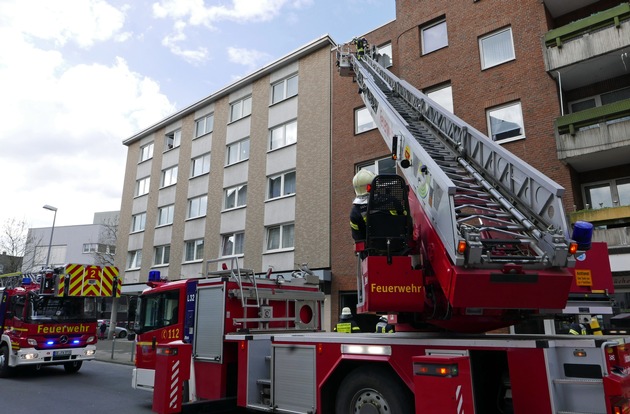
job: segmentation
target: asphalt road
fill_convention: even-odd
[[[77,374],[66,374],[62,366],[44,367],[40,370],[20,370],[13,377],[0,379],[0,413],[29,414],[35,413],[48,414],[86,413],[91,414],[134,414],[151,413],[152,393],[131,389],[131,374],[133,366],[95,361],[85,362]]]

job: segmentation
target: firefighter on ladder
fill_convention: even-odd
[[[369,45],[366,39],[362,37],[358,38],[353,39],[353,42],[356,48],[357,60],[361,60],[369,46]]]
[[[353,201],[353,204],[350,215],[350,226],[355,243],[365,241],[366,239],[366,226],[367,206],[369,195],[369,191],[368,186],[372,184],[375,174],[370,171],[365,169],[360,169],[355,175],[353,179],[353,185],[356,197]]]

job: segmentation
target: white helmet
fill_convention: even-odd
[[[367,186],[374,180],[375,174],[370,171],[366,169],[360,169],[355,175],[353,179],[353,184],[355,192],[357,196],[363,196],[368,194],[368,190]]]
[[[344,320],[347,319],[351,318],[352,315],[351,310],[349,307],[344,307],[342,310],[340,319]]]

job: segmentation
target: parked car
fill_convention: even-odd
[[[127,328],[120,326],[116,326],[115,329],[115,333],[117,338],[125,338],[128,336],[128,332]],[[103,320],[106,324],[107,328],[107,332],[109,332],[110,322],[110,320],[106,320],[100,319],[97,321],[98,323],[97,327],[98,325],[99,329],[100,327],[103,322]]]

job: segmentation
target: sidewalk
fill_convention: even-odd
[[[96,354],[96,360],[106,362],[110,362],[129,365],[134,365],[133,356],[135,341],[124,338],[113,340],[99,340],[96,346],[97,347]]]

